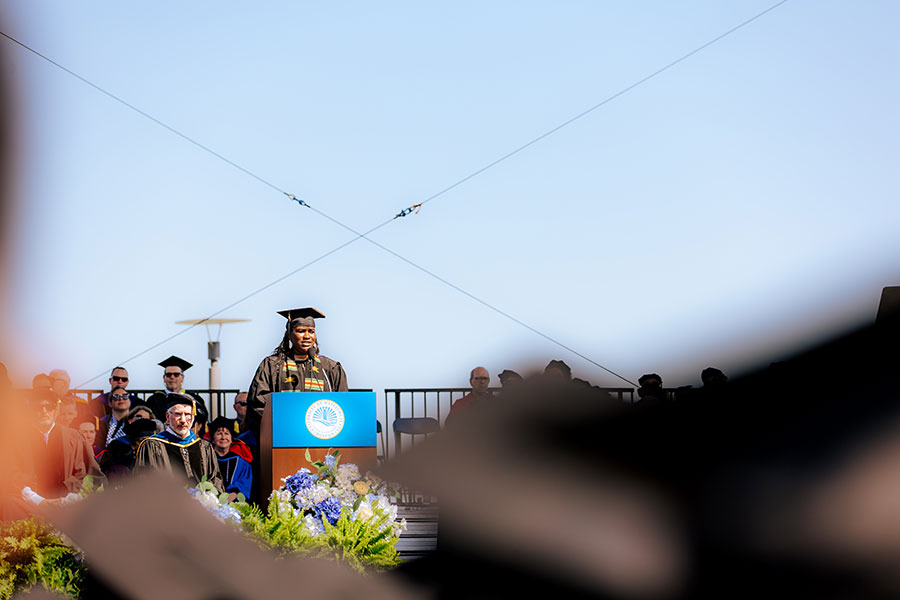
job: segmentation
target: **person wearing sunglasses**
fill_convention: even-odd
[[[185,372],[194,365],[179,357],[173,355],[157,364],[164,368],[163,378],[164,386],[163,390],[155,392],[146,399],[146,404],[153,410],[155,417],[162,422],[166,421],[168,402],[168,396],[173,393],[186,395],[191,397],[205,408],[205,403],[200,396],[194,393],[185,391],[184,386]]]
[[[124,367],[118,366],[112,370],[109,378],[110,392],[105,392],[90,400],[89,404],[92,414],[100,418],[108,415],[111,411],[110,398],[113,388],[118,387],[127,388],[129,383],[129,376],[127,371]],[[138,397],[131,393],[128,393],[132,406],[138,402]]]
[[[123,386],[116,386],[111,390],[109,399],[111,411],[109,414],[99,420],[97,445],[102,449],[108,447],[111,442],[116,439],[125,436],[124,426],[126,422],[126,417],[129,413],[132,407],[131,398]]]

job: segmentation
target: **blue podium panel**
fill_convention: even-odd
[[[375,447],[377,442],[376,431],[376,392],[278,392],[272,394],[271,402],[272,418],[272,448]]]

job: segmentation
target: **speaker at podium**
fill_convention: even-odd
[[[305,456],[307,449],[313,461],[323,460],[329,449],[340,451],[341,463],[355,463],[363,474],[377,465],[376,392],[277,392],[272,394],[269,406],[264,414],[260,432],[260,450],[261,504],[266,504],[271,491],[281,486],[281,479],[293,474],[303,467],[312,469]]]

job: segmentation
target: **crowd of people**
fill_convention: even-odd
[[[663,387],[663,378],[655,373],[644,374],[638,379],[637,400],[629,399],[642,408],[661,406],[675,402],[685,403],[702,398],[720,394],[729,379],[719,368],[707,367],[701,373],[702,387],[682,386],[672,389]],[[472,391],[453,402],[445,423],[451,425],[462,415],[493,397],[490,373],[484,366],[477,366],[470,373],[469,384]],[[608,388],[602,388],[582,379],[572,376],[571,368],[562,360],[550,360],[541,373],[534,376],[546,383],[565,386],[591,392],[601,400],[612,399]],[[514,393],[527,380],[516,371],[505,369],[497,375],[500,385],[499,393]]]
[[[251,498],[251,464],[255,458],[250,446],[241,436],[241,424],[246,414],[247,393],[239,393],[233,402],[236,418],[218,417],[209,423],[209,413],[202,397],[183,389],[184,372],[191,364],[173,355],[159,364],[164,368],[164,388],[142,400],[128,390],[129,378],[127,369],[117,366],[109,375],[109,390],[88,400],[72,393],[69,375],[61,369],[35,375],[30,389],[13,390],[5,366],[0,365],[0,394],[4,401],[4,437],[11,447],[6,449],[5,482],[0,510],[2,520],[20,518],[42,504],[67,504],[79,498],[86,476],[93,478],[93,487],[118,487],[136,473],[161,470],[182,476],[195,485],[205,479],[234,500],[239,494]]]
[[[86,399],[72,393],[70,376],[61,368],[35,375],[30,389],[10,394],[26,420],[18,429],[25,439],[12,453],[16,477],[8,478],[3,511],[11,506],[23,509],[22,502],[38,505],[71,502],[79,493],[85,476],[91,475],[97,483],[116,488],[134,474],[149,471],[161,471],[179,476],[195,485],[205,480],[233,500],[239,497],[260,501],[259,452],[260,422],[272,393],[282,391],[348,391],[348,378],[340,363],[319,353],[314,321],[325,317],[319,310],[309,307],[278,312],[286,319],[285,335],[272,354],[261,361],[247,393],[238,393],[234,402],[235,419],[220,416],[210,422],[206,404],[198,394],[183,389],[185,374],[192,364],[174,355],[158,363],[163,370],[163,389],[142,399],[128,391],[129,373],[122,365],[111,370],[108,391]],[[703,388],[664,389],[661,376],[652,373],[641,376],[637,393],[640,406],[656,406],[720,388],[728,379],[719,369],[709,368],[702,371]],[[486,368],[478,366],[470,372],[470,393],[454,402],[444,426],[451,426],[462,416],[492,398],[491,377]],[[607,391],[573,376],[570,367],[561,360],[551,360],[540,376],[544,381],[590,391],[600,398],[609,399]],[[498,374],[502,394],[508,394],[526,381],[519,373],[507,369]],[[0,387],[12,392],[5,366],[0,371]]]

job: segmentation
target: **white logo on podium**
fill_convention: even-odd
[[[345,417],[342,409],[336,402],[326,399],[313,402],[306,412],[305,419],[305,423],[308,430],[315,437],[321,439],[331,439],[338,435],[343,429],[345,422]]]

